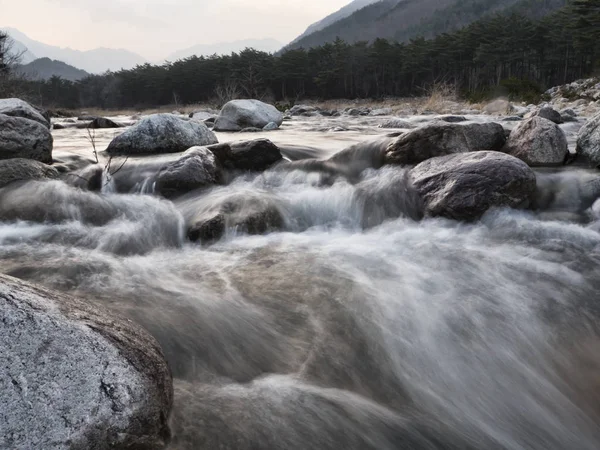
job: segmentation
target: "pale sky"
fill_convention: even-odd
[[[80,50],[89,50],[97,47],[122,48],[134,51],[151,60],[158,59],[174,51],[195,45],[249,39],[275,38],[285,44],[300,34],[312,23],[348,4],[351,0],[0,0],[0,27],[14,27],[34,39],[48,44]]]

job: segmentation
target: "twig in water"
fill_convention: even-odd
[[[95,162],[97,165],[99,161],[96,147],[96,143],[95,128],[90,128],[89,124],[86,128],[88,135],[87,139],[91,144],[93,148],[93,154],[95,158]],[[91,131],[89,130],[93,130],[93,132]]]

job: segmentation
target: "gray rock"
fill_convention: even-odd
[[[39,123],[49,129],[50,127],[50,121],[45,118],[38,110],[28,103],[17,98],[9,98],[7,99],[0,99],[0,114],[4,114],[13,117],[19,117],[28,119]]]
[[[467,121],[467,118],[463,116],[449,115],[445,115],[437,118],[439,120],[449,123],[458,123]]]
[[[222,109],[215,123],[215,131],[240,131],[246,128],[259,128],[261,129],[271,122],[275,122],[279,127],[283,121],[283,114],[273,106],[262,102],[258,100],[234,100],[227,103]]]
[[[64,124],[58,123],[54,123],[53,125],[53,129],[56,130],[62,130],[67,128]]]
[[[317,115],[321,112],[319,108],[311,106],[305,105],[295,105],[287,112],[291,116],[304,116],[309,117]]]
[[[214,144],[218,142],[216,136],[202,123],[190,120],[184,120],[176,116],[167,114],[155,114],[144,119],[114,139],[109,145],[106,151],[111,155],[125,155],[171,153],[184,151],[192,147]]]
[[[490,207],[527,207],[533,198],[536,190],[536,177],[532,170],[522,161],[509,155],[492,151],[480,151],[471,153],[450,155],[430,159],[416,166],[410,173],[411,180],[423,200],[426,215],[434,217],[439,216],[457,220],[478,220]]]
[[[545,119],[540,116],[535,116],[524,121],[515,127],[510,134],[508,141],[503,151],[522,160],[532,167],[539,166],[563,165],[569,153],[567,139],[564,133],[559,126],[549,120]]]
[[[170,439],[168,420],[172,406],[173,392],[171,375],[160,348],[154,339],[140,327],[90,303],[86,303],[63,294],[37,287],[5,275],[0,275],[0,313],[2,324],[0,331],[0,389],[2,393],[2,407],[0,411],[0,448],[21,449],[99,449],[128,448],[163,449]]]
[[[581,129],[578,136],[577,145],[577,154],[585,157],[589,160],[590,164],[596,167],[600,166],[600,113],[588,121]]]
[[[48,179],[54,179],[59,177],[59,172],[53,167],[37,161],[20,158],[13,159],[0,160],[0,188],[4,187],[11,183],[16,181]]]
[[[190,113],[189,117],[194,120],[201,121],[199,122],[204,122],[207,120],[212,119],[216,119],[217,115],[211,112],[207,111],[198,111],[196,112]]]
[[[188,238],[192,241],[199,241],[203,243],[208,243],[218,240],[227,233],[241,233],[255,235],[263,234],[284,229],[284,218],[279,204],[275,198],[264,193],[248,192],[240,193],[228,194],[223,197],[211,198],[210,196],[195,205],[195,208],[185,207],[183,213],[186,220]]]
[[[379,125],[379,128],[392,129],[407,129],[414,128],[414,126],[408,121],[396,118],[394,118],[384,122]]]
[[[465,125],[440,122],[434,122],[401,135],[391,143],[386,151],[385,158],[387,164],[417,164],[430,158],[444,155],[484,150],[499,150],[504,146],[506,139],[503,127],[496,123],[474,123]]]
[[[507,122],[513,122],[522,121],[523,119],[522,117],[518,116],[508,116],[503,118],[502,117],[502,121]]]
[[[91,129],[107,129],[118,128],[122,127],[121,125],[115,122],[110,119],[102,117],[98,117],[94,119],[93,119],[89,125],[87,126]]]
[[[371,116],[388,116],[393,114],[393,109],[391,108],[379,108],[381,109],[376,109],[372,110],[369,114]]]
[[[65,178],[65,182],[70,185],[87,191],[98,192],[102,190],[104,177],[104,168],[98,164],[92,164],[75,173],[68,173]]]
[[[38,122],[24,118],[0,114],[0,159],[24,158],[28,159],[32,159],[46,163],[52,163],[52,156],[53,138],[48,128]]]
[[[279,148],[270,141],[266,139],[257,139],[255,140],[234,142],[212,145],[207,147],[210,151],[214,153],[217,159],[224,168],[231,170],[254,171],[261,171],[265,170],[281,160],[282,156]]]
[[[197,189],[220,183],[222,179],[222,174],[219,165],[215,156],[211,151],[204,147],[194,147],[186,151],[181,158],[162,167],[158,173],[155,180],[155,187],[156,191],[166,197],[170,197]]]
[[[278,125],[274,122],[270,122],[270,123],[266,125],[263,129],[263,131],[273,131],[279,129],[279,125]]]
[[[347,115],[355,117],[360,116],[366,116],[370,114],[371,113],[371,109],[367,107],[359,107],[357,108],[348,108],[344,111]]]
[[[549,120],[555,124],[559,124],[563,123],[563,121],[560,113],[552,108],[553,107],[546,106],[534,111],[526,116],[526,118],[536,117],[540,117]]]

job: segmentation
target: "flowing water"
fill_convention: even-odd
[[[599,449],[600,445],[600,206],[600,175],[583,169],[537,172],[539,191],[536,211],[493,210],[472,225],[437,219],[421,220],[420,205],[401,168],[367,170],[354,180],[303,170],[275,170],[234,179],[230,184],[171,202],[149,195],[82,192],[60,181],[19,183],[0,190],[0,270],[110,306],[142,324],[159,340],[176,379],[172,449],[537,449]],[[189,212],[233,197],[266,198],[284,217],[285,231],[252,237],[230,228],[223,239],[207,247],[186,241],[184,223]],[[353,143],[385,132],[354,118],[343,132],[325,132],[318,121],[297,122],[267,136],[296,156],[315,153],[324,158]],[[57,156],[89,156],[89,147],[80,129],[56,132]],[[112,130],[98,138],[108,142]],[[218,135],[222,142],[233,136]]]

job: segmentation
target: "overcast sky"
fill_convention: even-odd
[[[17,28],[31,38],[49,44],[81,50],[87,50],[98,47],[125,48],[136,52],[149,59],[158,59],[174,51],[197,44],[222,42],[253,38],[273,38],[286,43],[302,33],[308,25],[348,4],[351,0],[0,0],[0,26]]]

